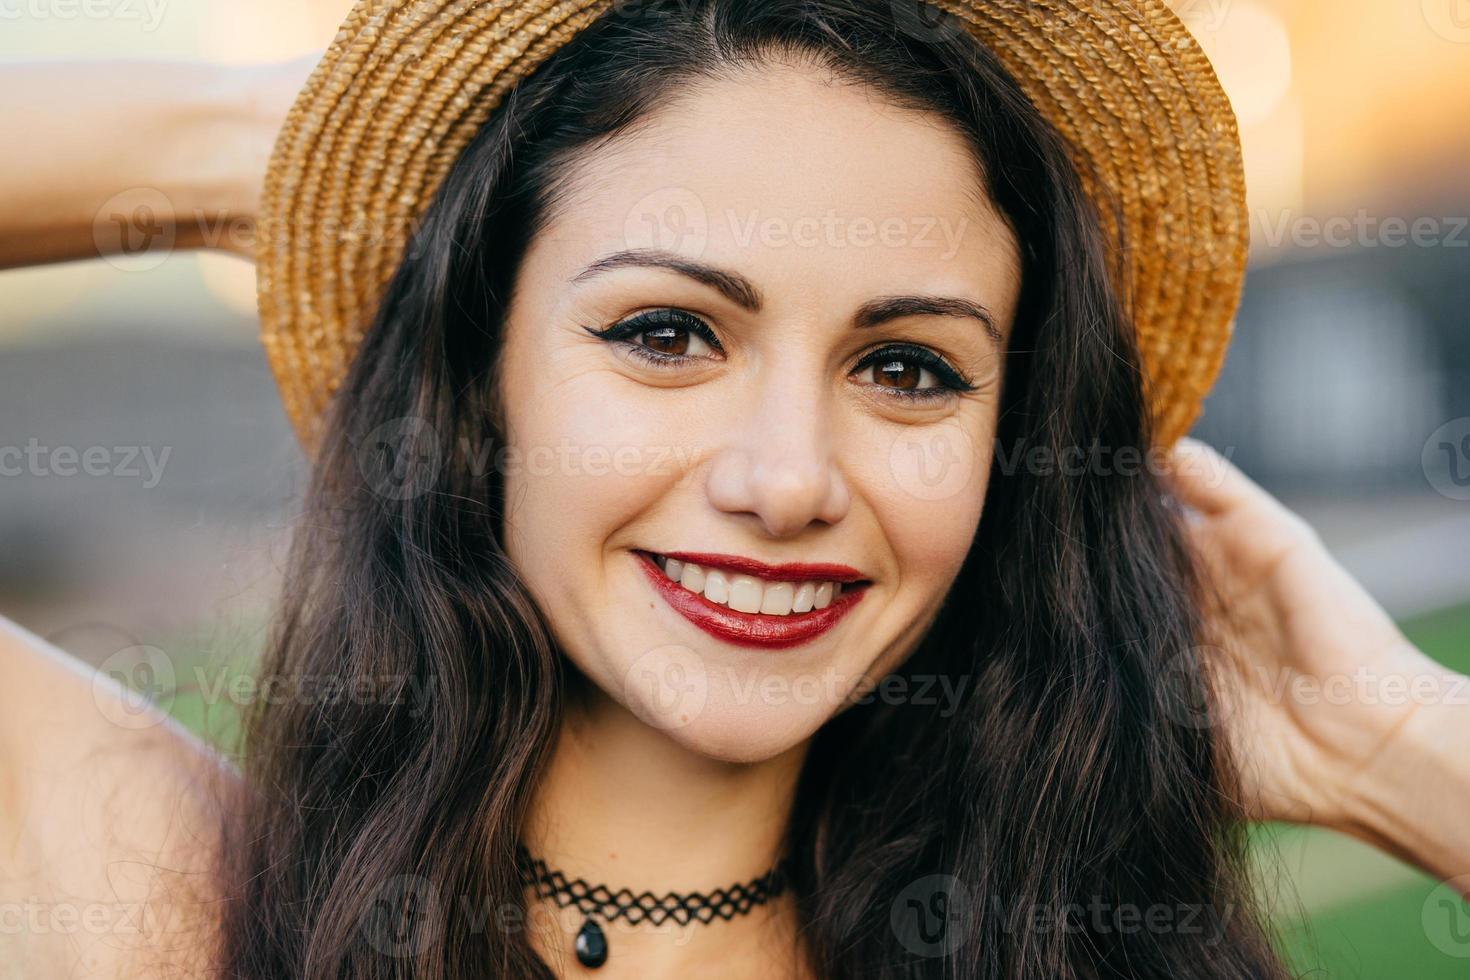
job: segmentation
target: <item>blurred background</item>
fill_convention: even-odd
[[[1239,116],[1248,174],[1253,257],[1228,361],[1194,434],[1216,446],[1319,529],[1332,551],[1426,651],[1462,671],[1470,671],[1470,145],[1470,0],[1180,0],[1173,5],[1209,53]],[[95,664],[141,647],[163,652],[172,668],[248,663],[260,647],[305,473],[255,335],[253,270],[247,262],[216,254],[180,253],[108,259],[0,273],[0,446],[107,447],[106,476],[13,469],[0,476],[0,613]],[[1434,881],[1381,854],[1333,833],[1267,826],[1257,831],[1263,887],[1289,955],[1304,976],[1427,979],[1470,976],[1470,908],[1447,903]],[[301,56],[326,46],[350,3],[340,0],[0,0],[0,60],[139,57],[245,62]],[[169,699],[175,714],[214,737],[230,730],[231,714],[190,695],[183,679]]]

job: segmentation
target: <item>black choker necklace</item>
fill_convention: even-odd
[[[584,914],[584,921],[575,939],[574,950],[580,963],[589,968],[597,968],[605,963],[608,950],[606,936],[597,919],[609,922],[621,918],[633,925],[646,921],[659,925],[670,919],[683,926],[695,921],[706,924],[717,918],[727,921],[782,894],[787,886],[788,862],[784,859],[766,874],[749,882],[708,892],[670,893],[658,896],[646,891],[636,895],[628,889],[613,891],[604,885],[591,885],[581,878],[569,880],[562,872],[550,869],[544,861],[532,857],[525,847],[517,845],[517,860],[523,881],[534,888],[538,898],[552,898],[559,908],[575,905]]]

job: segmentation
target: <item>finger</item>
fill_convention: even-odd
[[[1270,499],[1266,491],[1214,448],[1199,440],[1186,436],[1180,438],[1171,450],[1164,474],[1175,494],[1182,502],[1207,516],[1218,515],[1243,506],[1258,506]]]

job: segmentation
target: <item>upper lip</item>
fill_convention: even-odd
[[[727,554],[669,551],[650,553],[697,565],[703,568],[716,568],[773,581],[803,581],[816,580],[852,583],[870,581],[861,571],[846,564],[793,562],[770,564],[744,556]]]

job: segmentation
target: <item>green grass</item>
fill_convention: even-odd
[[[232,752],[236,745],[243,709],[251,698],[255,666],[264,648],[268,623],[263,619],[225,624],[208,623],[154,640],[154,644],[168,653],[174,672],[171,696],[165,705],[171,715],[190,730],[221,750]]]
[[[1307,922],[1284,927],[1281,931],[1281,947],[1300,976],[1352,980],[1461,980],[1470,976],[1470,906],[1451,895],[1428,876],[1419,875],[1415,882],[1317,913]]]

